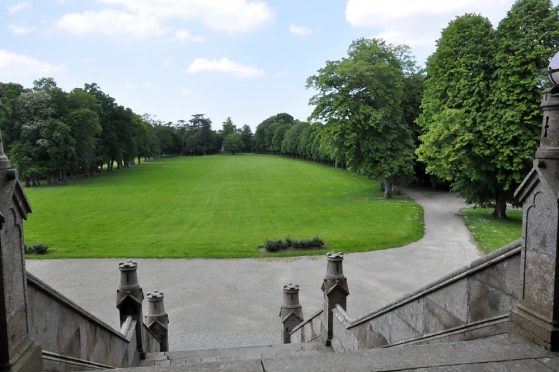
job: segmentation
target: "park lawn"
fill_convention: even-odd
[[[476,243],[482,252],[486,254],[491,252],[515,240],[519,239],[521,235],[522,215],[522,210],[507,210],[508,219],[504,220],[498,220],[492,216],[493,209],[489,208],[467,208],[461,210],[466,225],[470,231]]]
[[[75,181],[63,186],[45,186],[25,189],[34,211],[25,223],[26,244],[41,242],[49,245],[49,254],[34,258],[136,257],[207,258],[269,257],[273,254],[259,252],[258,248],[268,239],[279,239],[288,236],[297,239],[319,236],[328,245],[324,249],[300,252],[285,252],[280,255],[322,254],[327,251],[363,251],[400,246],[420,239],[423,235],[423,210],[417,203],[403,196],[384,201],[378,183],[342,170],[311,162],[276,156],[244,154],[195,157],[180,157],[164,159],[136,166],[129,169]]]

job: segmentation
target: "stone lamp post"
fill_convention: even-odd
[[[543,118],[540,145],[536,153],[533,168],[516,191],[515,197],[523,206],[521,276],[520,300],[511,312],[511,333],[524,336],[550,350],[559,350],[559,147],[559,53],[552,58],[549,68],[549,78],[554,87],[544,91],[542,99]]]

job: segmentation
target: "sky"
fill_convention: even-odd
[[[301,120],[306,120],[313,108],[307,104],[314,91],[305,88],[307,78],[317,72],[327,61],[343,58],[351,41],[363,37],[382,38],[391,43],[409,45],[419,64],[423,65],[427,57],[434,52],[441,31],[454,17],[468,13],[477,13],[487,17],[496,26],[513,4],[512,0],[181,0],[0,0],[0,82],[14,82],[30,88],[34,79],[51,76],[66,91],[94,82],[119,103],[139,114],[146,113],[163,122],[187,120],[194,114],[204,113],[212,120],[214,129],[219,129],[228,116],[238,127],[247,124],[254,128],[268,117],[284,111]]]

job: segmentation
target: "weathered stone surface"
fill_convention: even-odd
[[[398,302],[377,311],[378,315],[372,313],[369,319],[365,318],[355,321],[350,320],[346,330],[338,324],[333,338],[338,339],[339,347],[345,350],[355,350],[354,339],[358,340],[358,349],[375,348],[398,343],[419,342],[423,339],[428,339],[434,335],[445,341],[459,341],[506,332],[508,327],[499,323],[501,318],[509,313],[513,303],[518,298],[520,265],[520,247],[518,242],[475,262],[450,276],[439,280],[417,292],[410,294],[408,300],[404,297]],[[484,325],[487,321],[496,323]]]
[[[520,255],[516,255],[510,259],[502,261],[497,264],[475,273],[471,276],[471,280],[477,281],[501,291],[515,299],[520,297],[519,288],[520,290],[520,277],[519,273],[520,269]]]
[[[85,311],[68,299],[38,279],[30,275],[28,279],[29,306],[30,316],[30,334],[42,345],[44,350],[71,357],[114,366],[121,367],[137,365],[139,361],[139,356],[136,345],[135,322],[130,319],[127,329],[122,330],[125,334],[120,333]],[[150,351],[159,351],[159,342],[147,330],[146,334],[146,344]]]
[[[29,319],[24,251],[23,221],[31,211],[30,206],[17,179],[17,174],[4,153],[2,141],[0,137],[0,368],[4,371],[38,371],[42,370],[41,347],[31,339],[29,333]]]
[[[557,290],[559,275],[557,271],[559,215],[557,196],[559,192],[559,114],[559,94],[553,90],[549,89],[544,92],[542,99],[543,116],[542,133],[533,168],[517,190],[515,195],[518,201],[523,204],[523,234],[521,298],[517,306],[512,311],[511,317],[512,327],[511,332],[521,334],[550,349],[559,349],[559,294]]]
[[[459,280],[447,286],[428,295],[425,299],[426,310],[429,309],[430,305],[436,305],[446,313],[457,319],[460,322],[466,322],[468,318],[468,284],[467,280]],[[426,324],[426,329],[430,329],[429,328]]]
[[[509,313],[516,298],[509,294],[501,290],[486,283],[471,278],[469,281],[469,304],[470,312],[468,322],[476,322],[500,315],[505,315]]]
[[[424,323],[425,327],[424,332],[428,334],[442,331],[446,329],[450,329],[465,324],[463,320],[459,318],[453,313],[449,311],[444,307],[435,302],[431,301],[427,297],[424,301]],[[467,307],[467,302],[462,304],[465,307]]]
[[[506,363],[510,366],[514,366],[520,360],[525,360],[525,366],[540,366],[531,360],[557,356],[527,342],[510,342],[506,339],[499,340],[480,340],[464,342],[422,345],[366,350],[356,352],[328,354],[318,356],[307,356],[295,359],[280,358],[272,359],[263,359],[263,365],[266,371],[381,371],[414,369],[439,367],[448,370],[453,370],[449,367],[463,368],[463,366],[471,366],[472,371],[478,370],[479,366],[489,363],[500,365]],[[541,370],[545,370],[545,366],[541,364]]]

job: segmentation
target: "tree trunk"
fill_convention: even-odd
[[[504,192],[500,189],[498,189],[496,195],[495,204],[495,208],[493,212],[493,216],[498,219],[505,219],[507,218],[506,213],[506,200]]]
[[[387,199],[392,198],[392,183],[388,181],[383,181],[384,191],[384,198]]]

